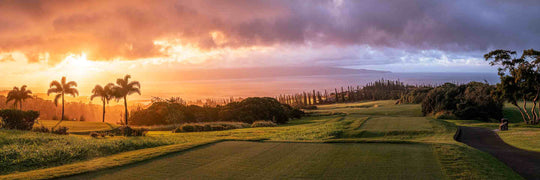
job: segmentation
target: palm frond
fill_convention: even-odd
[[[135,87],[140,88],[140,83],[137,81],[133,81],[129,83],[128,86],[129,87],[134,87],[137,86]]]
[[[11,101],[16,99],[12,96],[10,96],[8,95],[6,99],[6,104],[7,104]]]
[[[78,90],[74,88],[71,88],[67,89],[63,92],[66,94],[72,95],[74,97],[78,96],[79,94]]]
[[[104,90],[104,88],[100,85],[95,85],[94,89],[92,91],[93,94],[102,94],[102,93]]]
[[[50,88],[52,89],[48,89],[47,93],[48,97],[51,93],[60,93],[63,91],[59,88]]]
[[[54,86],[55,87],[58,89],[61,89],[63,87],[61,83],[55,80],[54,82],[53,80],[50,84],[50,88]]]
[[[62,94],[57,94],[54,99],[54,102],[55,106],[58,106],[58,101],[62,96]]]
[[[68,88],[69,87],[77,87],[77,83],[75,81],[71,81],[66,84]]]
[[[129,95],[136,93],[140,95],[141,95],[140,90],[141,89],[135,88],[134,88],[130,90],[128,94]]]
[[[66,84],[66,78],[64,75],[61,79],[61,83],[62,85]]]

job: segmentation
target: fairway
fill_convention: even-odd
[[[443,179],[441,169],[433,153],[430,145],[420,144],[358,144],[354,143],[344,144],[300,143],[246,142],[228,141],[205,146],[132,165],[79,175],[66,178],[67,179],[233,179],[237,178],[246,179],[354,179]]]
[[[62,121],[60,125],[58,126],[63,126],[67,127],[69,132],[77,132],[94,131],[98,131],[109,130],[117,126],[108,123],[96,122],[76,121]],[[41,124],[36,124],[35,127],[39,127],[41,125],[50,128],[54,126],[58,123],[58,120],[39,120],[38,122]]]
[[[422,117],[393,117],[387,116],[385,117],[375,117],[371,118],[364,123],[361,128],[365,130],[382,132],[395,131],[432,131],[432,126],[426,118]]]

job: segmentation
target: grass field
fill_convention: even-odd
[[[269,143],[247,142],[222,142],[215,144],[209,145],[185,152],[174,154],[139,164],[71,177],[66,179],[191,179],[234,179],[238,178],[245,179],[442,179],[443,175],[430,146],[425,144],[338,144],[304,143]]]
[[[81,132],[94,131],[98,131],[109,130],[118,126],[113,124],[98,122],[97,122],[75,121],[62,121],[62,123],[58,126],[64,126],[69,128],[68,131],[71,132]],[[42,125],[49,128],[54,127],[58,122],[58,120],[38,120],[39,123],[33,126],[38,126]]]
[[[152,131],[145,137],[109,137],[102,139],[93,139],[87,136],[72,135],[64,136],[26,132],[1,130],[0,157],[8,157],[0,159],[2,174],[10,174],[1,178],[51,178],[84,172],[107,169],[183,150],[201,144],[223,140],[247,140],[264,139],[269,142],[277,143],[288,142],[283,146],[283,151],[289,147],[303,149],[299,146],[290,142],[342,143],[346,146],[354,146],[363,147],[343,150],[328,150],[329,154],[349,153],[348,158],[354,159],[361,164],[375,163],[373,159],[392,162],[386,166],[362,166],[356,168],[361,172],[379,172],[386,168],[386,177],[408,177],[415,178],[423,176],[426,172],[413,173],[405,176],[401,173],[404,166],[396,162],[409,161],[408,156],[413,152],[399,151],[400,148],[418,149],[413,151],[421,151],[427,157],[419,160],[409,160],[416,165],[429,164],[436,161],[439,165],[429,165],[438,168],[443,176],[453,179],[465,178],[470,179],[519,179],[520,177],[499,161],[487,154],[453,140],[453,136],[457,129],[453,123],[422,117],[419,105],[394,105],[392,101],[374,101],[376,102],[355,103],[321,106],[318,110],[312,111],[314,116],[291,121],[290,123],[276,127],[250,128],[212,132],[174,133],[167,131]],[[310,151],[291,151],[291,155],[287,154],[287,158],[311,158]],[[228,174],[244,174],[243,168],[250,168],[238,163]],[[267,159],[269,164],[278,163],[281,156],[267,156],[260,161]],[[310,171],[320,171],[313,165],[313,169],[302,169],[308,177]],[[365,158],[363,154],[377,151],[381,152]],[[210,157],[203,156],[189,161],[196,162]],[[235,159],[233,155],[231,162],[242,161],[243,155]],[[233,147],[231,151],[242,151],[242,148]],[[278,171],[271,177],[281,177]],[[342,171],[349,171],[353,167],[346,167]],[[326,155],[313,157],[326,159]],[[325,115],[334,111],[336,115]],[[341,173],[328,173],[329,176]],[[355,149],[359,153],[350,153]],[[215,154],[222,153],[216,149]],[[57,166],[52,168],[38,169],[47,167]],[[196,153],[197,150],[185,153]],[[332,165],[341,161],[334,161]],[[14,171],[28,171],[16,173]]]

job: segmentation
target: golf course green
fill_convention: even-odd
[[[183,152],[136,164],[71,177],[65,179],[232,179],[236,178],[245,179],[388,179],[441,179],[443,175],[437,160],[428,144],[385,144],[337,143],[333,144],[313,143],[289,143],[228,141],[204,146]]]

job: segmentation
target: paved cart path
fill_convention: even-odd
[[[540,180],[540,152],[529,151],[517,148],[506,143],[493,131],[489,129],[477,127],[466,127],[460,126],[460,133],[457,138],[457,140],[470,146],[489,153],[500,160],[526,179],[536,179]]]

